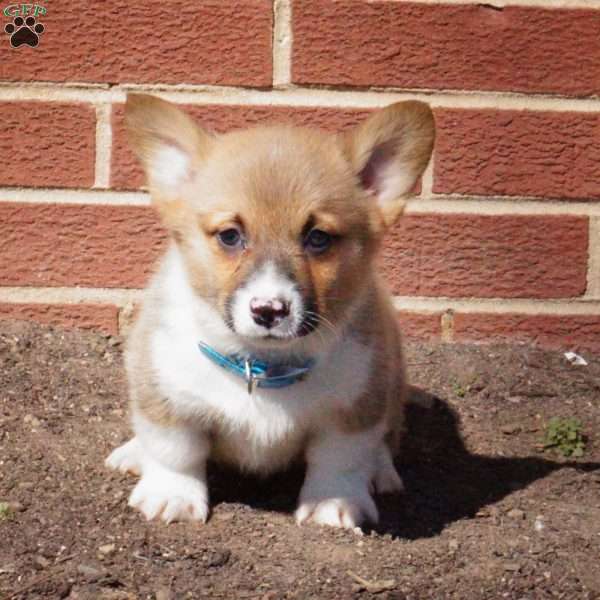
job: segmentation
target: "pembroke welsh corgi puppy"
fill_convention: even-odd
[[[128,95],[125,115],[130,140],[144,167],[152,199],[170,235],[170,245],[151,282],[128,341],[126,359],[135,436],[108,456],[108,466],[141,476],[128,501],[149,519],[206,521],[210,509],[205,469],[208,458],[262,474],[288,467],[297,458],[305,461],[307,469],[296,513],[297,523],[312,522],[350,528],[379,519],[372,493],[395,492],[403,487],[392,461],[402,429],[406,388],[400,336],[392,302],[374,267],[384,231],[402,214],[405,199],[428,164],[434,140],[434,122],[430,108],[421,102],[401,102],[377,111],[349,134],[335,135],[316,130],[289,126],[266,126],[219,135],[209,134],[173,104],[147,95]]]

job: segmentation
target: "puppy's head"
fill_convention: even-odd
[[[288,345],[318,329],[336,328],[348,313],[354,301],[372,280],[373,258],[383,231],[401,215],[405,198],[425,168],[430,157],[434,136],[433,118],[429,106],[416,102],[397,103],[375,113],[350,134],[342,136],[287,126],[263,127],[214,136],[201,129],[194,121],[170,103],[145,95],[128,95],[126,110],[126,120],[132,145],[143,163],[154,203],[181,252],[194,291],[217,309],[226,325],[238,335],[254,344]]]

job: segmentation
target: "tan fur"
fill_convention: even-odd
[[[389,295],[376,276],[373,264],[383,233],[402,213],[405,198],[428,163],[433,143],[434,127],[430,108],[419,102],[398,103],[378,112],[351,133],[338,137],[320,131],[283,126],[263,127],[211,137],[171,104],[150,97],[129,95],[126,112],[131,141],[147,171],[159,144],[167,144],[192,154],[189,177],[175,190],[163,188],[149,177],[153,200],[182,252],[196,293],[213,303],[225,318],[228,297],[264,259],[283,261],[303,289],[314,296],[320,315],[374,349],[375,357],[367,392],[349,409],[332,416],[343,431],[361,431],[384,419],[389,424],[388,443],[395,449],[403,425],[402,416],[406,388],[400,336]],[[155,307],[143,310],[129,343],[128,366],[133,403],[149,420],[169,427],[181,422],[153,386],[148,349],[150,334],[159,315]],[[308,223],[340,237],[330,250],[319,256],[307,256],[300,244]],[[239,224],[252,242],[241,252],[225,252],[214,235],[232,225]],[[377,179],[371,187],[361,185],[361,177],[376,154]],[[387,172],[404,172],[405,176],[393,189],[387,189]]]

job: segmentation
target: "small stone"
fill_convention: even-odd
[[[514,423],[510,424],[507,424],[500,427],[501,432],[506,435],[512,435],[517,433],[520,432],[521,428],[520,424]]]
[[[27,414],[23,419],[24,423],[29,424],[33,427],[38,427],[41,423],[39,419],[33,415],[31,414]]]
[[[106,544],[99,547],[99,553],[105,556],[111,555],[115,552],[116,548],[115,543],[110,543],[112,544]]]
[[[535,531],[540,532],[545,528],[545,524],[544,523],[542,515],[538,515],[535,519],[534,523],[534,527]]]
[[[508,562],[504,563],[504,569],[507,571],[512,572],[516,572],[520,571],[521,567],[520,563],[514,562]]]
[[[50,566],[51,562],[46,558],[40,555],[38,555],[34,557],[34,562],[37,567],[41,569],[44,569]]]
[[[89,581],[92,582],[96,581],[104,576],[106,574],[102,571],[92,566],[84,564],[77,565],[77,571],[82,575]]]
[[[459,544],[458,540],[454,539],[453,539],[451,540],[450,540],[448,545],[450,550],[453,551],[454,551],[458,550],[459,546]]]
[[[507,516],[510,518],[517,520],[521,520],[525,518],[525,514],[522,510],[515,508],[513,508],[507,512]]]

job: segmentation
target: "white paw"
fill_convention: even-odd
[[[310,521],[323,525],[353,529],[368,521],[374,523],[378,522],[378,512],[374,502],[370,495],[366,491],[362,495],[354,497],[327,498],[319,500],[302,500],[295,514],[298,525]]]
[[[405,488],[402,480],[398,474],[394,465],[389,449],[386,447],[381,449],[378,460],[377,470],[373,482],[374,487],[377,493],[382,494],[390,494],[403,492]]]
[[[175,521],[197,521],[206,522],[208,516],[209,508],[207,488],[205,483],[194,477],[177,473],[156,465],[146,466],[143,476],[132,491],[129,501],[129,505],[141,511],[148,520],[160,518],[167,523]]]
[[[135,436],[129,441],[116,449],[109,455],[105,461],[105,465],[110,468],[123,472],[128,472],[136,475],[140,475],[142,471],[141,449],[138,441]]]

